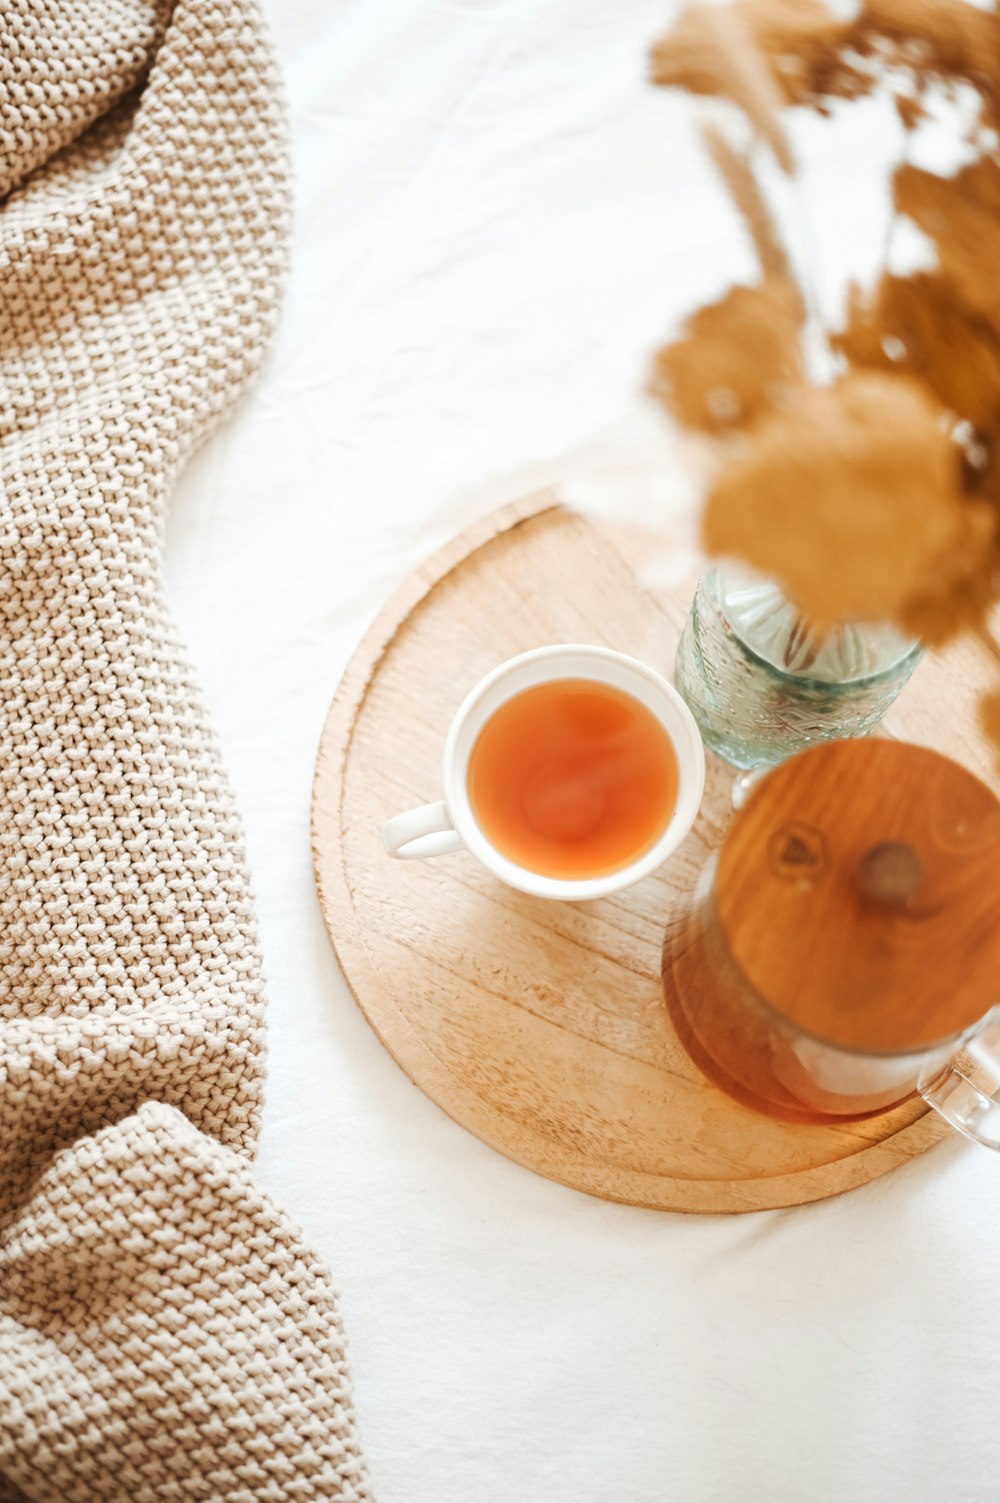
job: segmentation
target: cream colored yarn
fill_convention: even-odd
[[[336,1303],[327,1276],[289,1222],[254,1189],[247,1167],[259,1127],[263,1042],[261,975],[238,819],[163,597],[159,558],[166,496],[181,461],[239,393],[259,361],[274,321],[287,240],[287,161],[274,67],[253,0],[0,0],[0,1498],[50,1503],[153,1503],[196,1500],[254,1503],[370,1497],[355,1429]]]

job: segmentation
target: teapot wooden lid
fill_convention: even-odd
[[[735,818],[720,855],[715,888],[718,918],[734,959],[757,993],[806,1032],[847,1048],[877,1052],[916,1050],[964,1031],[1000,999],[1000,801],[977,777],[947,758],[918,746],[882,739],[858,739],[818,746],[782,764],[763,779]]]

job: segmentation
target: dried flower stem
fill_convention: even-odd
[[[822,638],[814,632],[807,620],[801,613],[797,613],[784,649],[783,659],[785,667],[793,671],[803,672],[813,665],[822,644]]]
[[[705,12],[717,51],[721,77],[727,81],[729,95],[744,111],[754,127],[770,146],[780,166],[789,175],[794,175],[794,162],[780,117],[782,101],[773,77],[753,37],[734,8],[730,5],[705,7]]]
[[[765,277],[782,280],[796,291],[809,330],[813,337],[811,348],[823,372],[833,372],[835,365],[828,332],[823,322],[814,289],[796,276],[788,254],[779,237],[773,217],[748,159],[735,149],[718,126],[710,122],[702,122],[701,129],[708,152],[732,200],[748,229]]]
[[[717,125],[705,122],[701,128],[708,152],[751,236],[765,276],[794,282],[787,254],[779,239],[770,211],[747,159],[734,149]]]

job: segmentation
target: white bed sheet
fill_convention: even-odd
[[[993,1503],[1000,1487],[1000,1275],[1000,1160],[955,1140],[878,1183],[817,1207],[726,1219],[660,1214],[611,1205],[553,1185],[489,1151],[423,1097],[385,1053],[349,996],[319,919],[310,870],[308,815],[313,756],[327,704],[357,639],[386,596],[429,551],[498,500],[579,466],[578,453],[604,432],[623,454],[649,348],[683,310],[751,267],[741,232],[698,155],[689,110],[644,86],[644,50],[673,7],[640,0],[271,0],[292,105],[298,168],[297,256],[280,337],[254,393],[188,469],[172,506],[167,564],[174,603],[206,686],[246,822],[270,983],[270,1075],[259,1174],[324,1253],[342,1290],[362,1427],[380,1503],[723,1503],[881,1503],[885,1499]],[[815,146],[814,242],[862,264],[880,211],[869,170],[898,144],[890,126],[867,116],[834,148],[813,124],[802,128]]]

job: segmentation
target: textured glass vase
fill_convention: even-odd
[[[674,680],[699,724],[706,746],[740,769],[773,764],[818,741],[864,735],[877,725],[915,668],[921,654],[920,644],[884,624],[839,625],[823,635],[813,634],[776,584],[731,568],[717,568],[702,576],[678,648]]]

